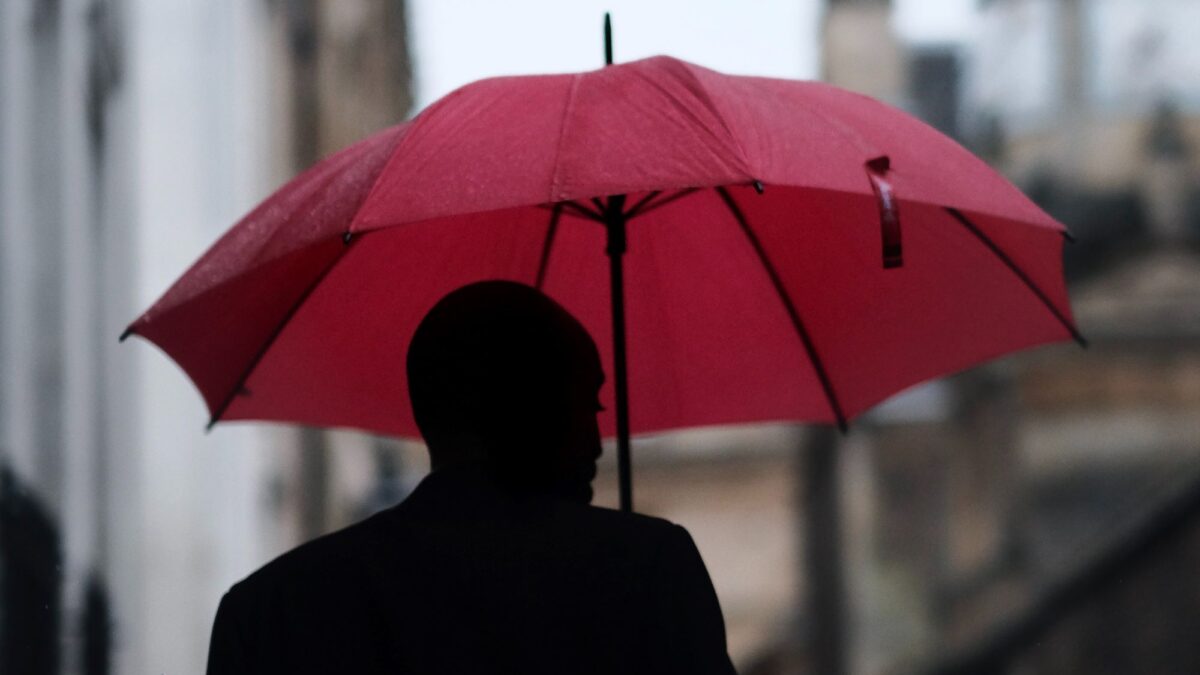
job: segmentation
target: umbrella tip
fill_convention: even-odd
[[[124,330],[119,337],[119,343],[125,342],[133,333],[133,329],[131,327]]]
[[[753,180],[753,186],[757,194],[764,194],[764,186],[762,182],[758,180]]]
[[[209,422],[205,426],[205,434],[210,433],[218,421],[218,417],[212,417]]]
[[[613,65],[613,51],[612,38],[611,15],[608,11],[604,13],[604,37],[605,59],[605,66]]]

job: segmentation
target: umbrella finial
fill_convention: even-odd
[[[605,66],[613,65],[612,29],[610,13],[606,12],[604,16],[604,36],[605,58]]]

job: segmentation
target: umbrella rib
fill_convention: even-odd
[[[743,213],[729,192],[723,186],[716,186],[716,190],[734,217],[767,272],[778,297],[784,306],[821,384],[838,426],[843,433],[847,430],[847,421],[828,374],[795,305],[785,291],[782,281],[757,236],[750,227]]]
[[[644,215],[677,200],[693,193],[697,192],[700,188],[686,188],[660,199],[656,202],[650,203],[644,206],[641,204],[647,200],[640,201],[625,217],[629,218],[636,216]]]
[[[562,204],[561,202],[554,205],[547,227],[547,230],[544,239],[535,282],[535,288],[541,290],[543,286],[551,252],[562,211]]]
[[[942,207],[949,214],[990,250],[1043,304],[1053,315],[1079,345],[1083,347],[1087,346],[1087,341],[1071,322],[1065,317],[1047,296],[1020,267],[973,222],[957,209],[952,207]]]
[[[245,384],[251,374],[309,296],[343,257],[352,245],[361,237],[362,233],[354,234],[347,232],[342,237],[344,244],[338,254],[326,266],[300,295],[247,366],[229,393],[215,411],[205,429],[210,431],[224,414],[237,396],[246,390]]]
[[[601,223],[605,222],[601,213],[592,210],[574,201],[561,201],[554,204],[560,204],[585,218]]]
[[[627,220],[638,214],[641,209],[649,202],[659,195],[662,191],[656,190],[648,193],[626,212],[625,216]]]

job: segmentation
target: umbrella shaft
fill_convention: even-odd
[[[617,447],[620,509],[625,512],[632,512],[632,489],[629,410],[626,366],[627,362],[623,272],[623,257],[626,247],[626,217],[624,213],[625,195],[614,195],[608,199],[604,213],[608,239],[606,251],[610,262],[610,287],[612,314],[614,381],[616,403]]]

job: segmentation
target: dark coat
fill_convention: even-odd
[[[407,500],[362,522],[309,543],[279,557],[230,589],[218,608],[209,654],[208,675],[332,673],[506,673],[535,674],[732,673],[719,604],[701,557],[685,529],[661,519],[547,499],[517,498],[478,476],[440,472],[428,476]]]

